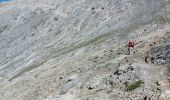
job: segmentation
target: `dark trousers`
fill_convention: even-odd
[[[130,55],[130,47],[128,47],[128,55]]]

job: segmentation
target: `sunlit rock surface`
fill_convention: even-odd
[[[169,40],[170,28],[169,24],[170,20],[170,0],[31,0],[27,1],[21,0],[11,0],[13,1],[2,3],[0,5],[0,97],[3,100],[40,100],[44,99],[51,100],[51,99],[58,100],[62,99],[65,100],[77,99],[84,100],[89,99],[114,100],[143,99],[149,99],[158,100],[160,95],[166,95],[164,93],[169,90],[169,82],[167,72],[169,61],[169,42],[165,42]],[[137,81],[138,80],[142,80],[145,84],[132,91],[127,91],[125,83]],[[131,55],[127,55],[127,48],[126,44],[129,39],[136,39],[136,44]],[[167,51],[163,54],[167,57],[165,63],[156,64],[161,61],[163,59],[158,59],[157,54],[161,51]],[[121,66],[129,66],[123,73],[119,74],[118,72]],[[162,80],[165,84],[160,86],[156,83]],[[159,49],[160,47],[165,49]]]

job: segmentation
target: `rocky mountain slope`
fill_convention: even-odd
[[[170,0],[49,0],[31,0],[27,1],[21,0],[13,0],[13,1],[2,3],[0,5],[0,96],[2,100],[170,100],[170,46],[169,42],[170,38]],[[136,44],[130,55],[127,55],[127,41],[131,39],[136,40]]]

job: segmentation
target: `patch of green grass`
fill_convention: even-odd
[[[106,93],[108,94],[112,93],[112,90],[110,90]]]
[[[145,83],[141,80],[140,80],[138,81],[137,81],[133,83],[132,84],[127,86],[127,91],[131,91],[134,90],[139,87],[143,84]]]

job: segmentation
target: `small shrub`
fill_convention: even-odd
[[[131,91],[134,90],[139,87],[143,84],[144,84],[144,82],[140,80],[136,82],[135,82],[130,85],[127,86],[127,91]]]
[[[106,93],[108,94],[112,93],[112,90],[110,90]]]

